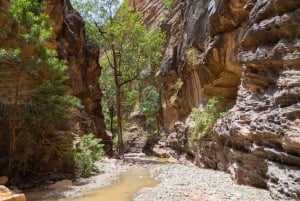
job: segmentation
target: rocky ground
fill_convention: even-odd
[[[231,180],[230,175],[223,172],[212,170],[199,168],[194,166],[190,166],[179,164],[172,164],[157,165],[148,165],[143,167],[148,169],[154,178],[160,181],[160,184],[154,187],[141,189],[135,196],[134,201],[269,201],[273,200],[267,190],[254,188],[253,187],[237,185]]]
[[[199,168],[190,163],[183,164],[169,163],[165,160],[160,160],[154,157],[146,157],[135,156],[127,158],[127,162],[123,163],[116,160],[105,159],[96,163],[101,173],[88,178],[82,179],[68,186],[70,184],[59,186],[43,195],[43,199],[51,197],[74,197],[79,196],[82,192],[110,185],[119,178],[122,173],[133,167],[143,168],[150,172],[151,176],[161,182],[156,186],[143,188],[135,194],[133,201],[269,201],[273,200],[270,196],[268,190],[253,188],[253,187],[237,185],[231,180],[230,175],[223,172],[212,170]],[[32,200],[40,200],[38,199],[29,199]]]

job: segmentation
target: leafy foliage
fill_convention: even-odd
[[[207,136],[211,131],[215,122],[218,120],[216,119],[222,118],[226,115],[228,111],[232,106],[233,105],[227,102],[225,102],[224,97],[220,96],[215,96],[211,98],[210,98],[206,104],[203,111],[198,108],[194,108],[192,111],[192,118],[195,122],[194,133],[191,135],[190,140],[193,141],[200,139]]]
[[[85,1],[79,0],[71,0],[71,1],[73,5],[79,12],[84,19],[85,21],[86,26],[85,27],[88,38],[94,43],[100,45],[101,45],[103,30],[101,30],[102,34],[99,32],[101,27],[108,22],[111,21],[118,8],[120,5],[120,1],[118,0],[83,0]]]
[[[83,176],[86,177],[90,175],[95,169],[96,171],[95,163],[104,153],[103,146],[105,146],[101,143],[101,139],[97,138],[92,134],[88,134],[82,136],[75,152],[74,155],[75,162],[79,176]]]

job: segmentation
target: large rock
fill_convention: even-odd
[[[7,188],[8,187],[2,186],[0,184],[0,200],[3,201],[26,201],[25,195],[23,194],[15,194]]]
[[[236,100],[236,105],[223,120],[218,121],[214,128],[214,134],[207,139],[200,141],[197,146],[186,144],[180,147],[185,147],[196,156],[198,163],[211,168],[217,168],[231,173],[233,178],[237,183],[269,188],[273,196],[282,200],[300,200],[299,192],[300,138],[300,41],[299,37],[300,17],[300,0],[294,0],[285,1],[279,0],[258,1],[240,0],[233,1],[227,0],[217,0],[199,1],[189,0],[185,1],[175,0],[174,4],[160,25],[166,32],[166,49],[161,68],[163,86],[162,90],[165,127],[168,132],[176,132],[174,125],[177,120],[184,121],[189,114],[192,107],[197,107],[206,102],[209,96],[221,95],[229,99]],[[138,8],[146,13],[146,22],[151,23],[156,15],[151,12],[157,8],[157,1],[149,1],[139,4]],[[173,133],[171,137],[179,135]],[[177,142],[175,138],[171,142]]]

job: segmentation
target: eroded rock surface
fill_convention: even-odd
[[[300,200],[300,184],[299,180],[300,174],[300,86],[300,53],[299,33],[300,17],[300,1],[292,1],[284,2],[272,0],[274,1],[259,1],[254,4],[247,3],[243,6],[249,9],[249,16],[241,27],[239,35],[239,50],[236,57],[243,67],[243,72],[237,98],[236,105],[225,118],[217,123],[214,130],[220,146],[222,146],[225,154],[216,162],[223,164],[221,166],[230,171],[237,182],[243,184],[248,184],[260,187],[268,187],[273,195],[283,200]]]
[[[213,135],[197,143],[186,143],[180,147],[194,154],[199,164],[207,167],[229,171],[236,182],[240,184],[246,184],[269,189],[273,196],[281,200],[299,200],[300,150],[300,41],[299,37],[300,17],[300,0],[283,1],[279,0],[239,0],[235,1],[225,0],[195,1],[191,0],[183,1],[176,0],[160,25],[167,34],[166,50],[161,69],[163,81],[164,119],[165,128],[170,134],[170,139],[178,135],[174,126],[176,121],[185,121],[192,108],[205,103],[209,96],[221,95],[228,99],[236,100],[236,104],[226,117],[218,122],[215,126]],[[149,2],[143,4],[150,9]],[[152,21],[146,17],[146,23]],[[139,5],[142,11],[144,6]],[[153,8],[157,4],[153,2]]]

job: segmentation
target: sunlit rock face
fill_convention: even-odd
[[[104,140],[108,152],[111,148],[111,137],[105,131],[104,116],[103,118],[102,109],[100,104],[102,96],[99,85],[98,80],[101,73],[101,69],[98,63],[99,57],[99,48],[93,44],[89,43],[85,34],[84,21],[76,11],[72,7],[69,0],[47,0],[45,12],[48,14],[54,26],[54,30],[51,39],[47,42],[47,46],[58,51],[59,57],[66,60],[68,80],[68,93],[77,97],[82,101],[83,109],[72,109],[73,115],[70,120],[59,120],[55,126],[56,131],[55,135],[62,136],[61,134],[67,131],[80,135],[86,133],[93,133]],[[8,158],[9,140],[9,128],[8,121],[1,119],[0,124],[0,176],[6,166]],[[56,152],[47,151],[50,155],[45,156],[41,169],[52,171],[54,168],[58,171],[62,169],[71,169],[64,166],[65,160],[54,154]],[[8,4],[6,0],[0,0],[0,9],[7,9]],[[21,76],[21,83],[27,83],[31,81],[28,76]],[[11,42],[15,39],[13,38],[0,41],[2,45]],[[30,93],[29,89],[22,87],[20,94]],[[2,110],[6,103],[0,98],[0,110]],[[66,146],[73,146],[72,140],[66,141]],[[6,19],[0,19],[2,24]],[[4,94],[1,89],[0,97]]]
[[[6,187],[2,185],[0,185],[0,195],[1,201],[26,201],[25,195],[23,194],[16,194],[11,191]]]
[[[221,95],[228,99],[236,100],[236,104],[225,118],[218,121],[214,128],[213,136],[198,143],[187,146],[203,166],[229,171],[236,182],[269,189],[274,197],[284,200],[300,200],[300,194],[300,66],[300,0],[294,0],[285,1],[279,0],[220,0],[196,1],[190,0],[184,1],[176,0],[169,11],[157,9],[162,1],[143,1],[144,5],[139,4],[138,8],[146,14],[146,23],[153,23],[153,19],[160,20],[159,26],[166,31],[166,48],[161,68],[161,73],[163,81],[164,123],[165,129],[170,132],[175,131],[174,125],[177,120],[184,121],[190,113],[192,107],[197,107],[206,101],[210,96]],[[153,14],[152,10],[158,10],[159,14]]]

